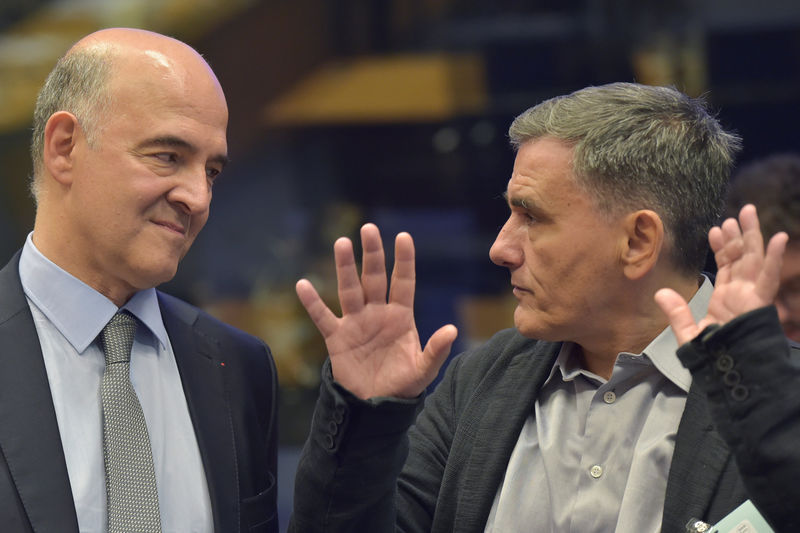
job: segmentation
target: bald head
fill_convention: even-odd
[[[224,95],[218,81],[208,64],[193,48],[178,40],[146,30],[123,28],[110,28],[93,33],[76,42],[58,62],[48,77],[39,95],[35,108],[31,152],[34,168],[31,186],[34,198],[38,201],[42,186],[44,141],[47,122],[54,113],[65,110],[75,116],[89,144],[93,145],[103,129],[104,117],[111,112],[121,98],[143,98],[149,93],[166,89],[188,92],[191,85],[225,105]]]
[[[32,150],[36,168],[33,187],[37,205],[32,242],[50,260],[120,306],[136,292],[170,280],[208,218],[214,182],[227,160],[227,106],[220,85],[208,65],[194,49],[174,39],[143,30],[109,29],[94,33],[78,41],[62,58],[48,78],[37,102]]]
[[[127,84],[135,80],[142,81],[159,81],[147,75],[152,73],[162,77],[179,76],[185,79],[192,78],[193,83],[207,82],[222,94],[219,84],[212,70],[201,56],[191,47],[176,39],[146,30],[123,28],[112,28],[98,31],[87,36],[80,40],[67,52],[66,56],[85,53],[105,54],[114,61],[114,69],[110,75],[115,79],[120,79],[121,83]]]

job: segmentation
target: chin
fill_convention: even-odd
[[[514,313],[514,320],[516,329],[524,336],[533,339],[545,341],[559,341],[564,339],[555,338],[554,331],[549,327],[538,319],[532,312],[521,310],[519,306]]]
[[[169,263],[171,264],[156,265],[152,265],[151,268],[140,269],[139,274],[140,283],[139,285],[142,290],[145,289],[155,287],[163,283],[165,283],[173,279],[177,272],[177,263]]]
[[[533,326],[530,321],[529,317],[520,317],[518,312],[516,312],[514,318],[515,326],[519,333],[526,337],[539,340],[543,340],[541,338],[539,329]]]

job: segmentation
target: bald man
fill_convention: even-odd
[[[107,29],[81,39],[56,63],[37,100],[31,149],[34,167],[31,187],[37,206],[34,228],[23,247],[0,273],[0,523],[4,532],[71,532],[140,531],[201,532],[276,531],[276,373],[269,350],[261,341],[220,322],[186,303],[153,288],[173,277],[179,264],[208,218],[213,185],[227,161],[227,104],[218,80],[198,52],[181,42],[155,33],[129,29]],[[107,402],[105,372],[118,361],[106,358],[118,335],[106,325],[119,317],[132,327],[129,372],[135,406],[123,411],[142,414],[147,431],[110,436],[117,407]],[[118,471],[119,440],[133,442],[138,454]],[[134,525],[147,514],[154,517],[152,527]],[[133,483],[140,474],[155,483]],[[124,422],[123,433],[135,424]]]

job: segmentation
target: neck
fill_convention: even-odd
[[[610,379],[618,354],[624,352],[639,354],[670,324],[668,320],[652,298],[655,291],[663,287],[670,287],[677,291],[688,302],[700,288],[698,278],[675,275],[670,278],[662,278],[657,282],[653,283],[648,280],[633,284],[627,295],[623,295],[621,301],[628,302],[622,309],[618,311],[616,317],[609,317],[609,326],[598,337],[579,340],[581,362],[583,368],[606,379]]]
[[[115,284],[110,280],[98,274],[102,269],[92,267],[88,262],[89,258],[75,255],[72,251],[76,248],[73,244],[73,236],[67,232],[51,231],[53,226],[42,220],[37,212],[33,235],[33,242],[39,252],[59,267],[109,299],[118,307],[122,307],[136,292],[135,288],[120,283]]]

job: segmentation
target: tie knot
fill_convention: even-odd
[[[126,311],[122,311],[115,314],[102,330],[101,335],[102,342],[105,355],[106,365],[116,363],[129,361],[135,333],[138,323],[135,317]]]

